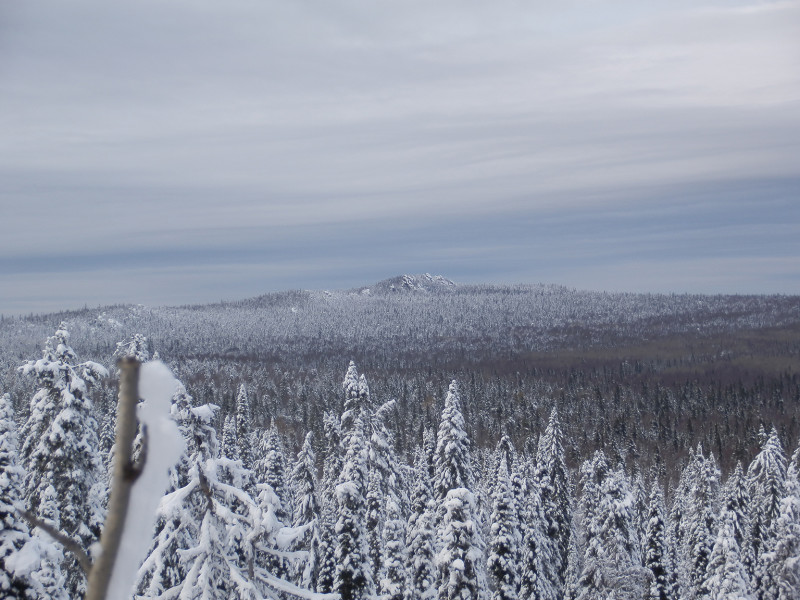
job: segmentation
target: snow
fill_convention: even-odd
[[[108,600],[125,600],[131,597],[138,568],[151,546],[157,508],[169,484],[168,471],[180,458],[184,449],[184,441],[177,424],[170,418],[171,400],[178,383],[168,368],[161,361],[152,361],[141,366],[139,389],[144,402],[139,405],[139,420],[147,429],[147,456],[143,470],[132,489],[123,535],[107,595]]]

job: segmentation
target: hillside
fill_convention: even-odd
[[[355,289],[318,291],[298,290],[267,294],[236,302],[177,307],[114,306],[0,321],[0,390],[9,392],[22,411],[32,390],[16,369],[23,361],[40,356],[42,344],[63,319],[68,325],[78,356],[111,365],[116,344],[139,332],[148,338],[150,347],[169,363],[197,399],[230,410],[238,383],[246,382],[253,391],[256,420],[264,426],[273,417],[297,442],[305,428],[320,429],[322,412],[339,407],[341,378],[351,358],[367,376],[374,394],[382,398],[398,398],[398,443],[402,449],[436,420],[448,381],[454,377],[464,382],[463,399],[471,433],[478,444],[493,444],[502,430],[521,441],[540,429],[553,402],[559,405],[570,444],[567,457],[574,463],[596,447],[612,445],[620,455],[645,455],[647,465],[665,455],[669,472],[697,441],[720,450],[726,437],[737,440],[721,459],[724,467],[736,457],[747,458],[756,449],[749,433],[761,423],[778,425],[788,447],[797,443],[800,394],[800,298],[792,296],[731,296],[619,294],[575,290],[553,285],[459,285],[441,276],[404,275]],[[114,400],[113,381],[109,381],[98,402],[105,411]]]

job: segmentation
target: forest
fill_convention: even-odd
[[[136,576],[136,598],[477,599],[795,599],[800,597],[800,423],[800,335],[800,298],[788,296],[721,296],[608,294],[548,286],[460,286],[440,276],[402,276],[356,290],[282,292],[239,302],[168,308],[118,306],[0,320],[0,557],[4,598],[78,598],[85,592],[85,578],[76,558],[24,514],[63,532],[90,554],[104,518],[112,460],[119,357],[164,361],[178,379],[170,411],[186,443],[161,502],[150,549]],[[146,461],[146,429],[136,438],[140,460]]]

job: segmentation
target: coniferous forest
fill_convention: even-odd
[[[463,286],[429,275],[399,277],[357,290],[271,294],[241,302],[171,308],[120,306],[0,320],[0,598],[80,598],[87,587],[79,559],[36,522],[63,533],[90,557],[105,516],[114,443],[119,357],[163,361],[178,378],[170,410],[186,445],[161,501],[148,555],[136,573],[136,598],[301,598],[309,600],[486,600],[693,599],[794,600],[800,597],[800,298],[789,296],[713,296],[606,294],[549,286]],[[135,460],[146,463],[148,431],[140,430],[134,445]]]

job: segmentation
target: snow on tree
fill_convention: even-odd
[[[555,593],[552,587],[553,577],[542,576],[542,572],[552,566],[552,557],[546,553],[548,549],[552,549],[552,545],[546,545],[543,540],[546,521],[541,508],[539,490],[535,481],[528,481],[525,487],[524,501],[521,508],[519,521],[522,528],[522,544],[520,553],[519,578],[520,585],[518,595],[521,600],[537,600],[541,598],[555,598]]]
[[[720,474],[713,456],[704,457],[702,448],[698,446],[694,456],[695,463],[693,481],[686,500],[688,504],[686,516],[683,558],[688,579],[688,588],[684,588],[684,596],[688,598],[702,598],[709,592],[705,587],[708,563],[715,542],[717,526],[716,522]]]
[[[434,499],[439,502],[443,502],[450,490],[461,488],[471,489],[474,485],[470,453],[470,445],[465,426],[457,384],[454,379],[449,387],[441,417],[437,438],[437,444],[435,454],[435,478],[433,486]]]
[[[336,542],[335,528],[337,511],[335,498],[323,496],[318,526],[319,534],[319,542],[318,559],[314,564],[314,570],[311,574],[311,584],[314,590],[319,593],[329,593],[333,591],[336,577],[337,565],[335,558]]]
[[[436,595],[436,573],[434,565],[435,551],[435,532],[433,528],[433,519],[434,507],[431,500],[429,461],[424,448],[418,448],[416,453],[414,486],[411,501],[411,515],[408,523],[406,544],[410,562],[406,600],[427,600]]]
[[[733,533],[739,549],[739,555],[748,575],[748,581],[753,579],[755,570],[755,558],[751,542],[751,527],[749,514],[751,502],[746,480],[743,473],[741,463],[737,462],[735,469],[728,479],[722,491],[723,504],[722,509],[731,512],[732,518]]]
[[[346,452],[349,445],[349,437],[352,433],[356,422],[360,419],[363,425],[366,415],[362,414],[365,401],[364,393],[368,395],[369,391],[365,381],[361,382],[354,362],[350,361],[342,386],[344,394],[343,412],[341,416],[340,427],[342,446],[343,451]]]
[[[292,477],[297,494],[297,501],[295,505],[293,523],[294,527],[308,526],[307,533],[297,542],[301,546],[309,547],[309,558],[306,562],[300,581],[306,587],[310,586],[315,572],[320,552],[320,532],[316,520],[320,512],[320,506],[316,491],[316,459],[313,447],[313,433],[308,431],[301,449],[297,456],[292,472]]]
[[[348,438],[348,446],[343,468],[336,487],[337,511],[338,516],[335,528],[336,539],[335,560],[337,567],[333,591],[339,594],[342,600],[362,600],[374,594],[374,582],[370,563],[365,523],[366,517],[367,449],[363,434],[363,425],[359,416],[353,424],[352,430]]]
[[[38,545],[32,536],[26,522],[20,517],[19,512],[22,508],[22,501],[20,493],[24,472],[17,464],[18,441],[12,403],[9,394],[4,394],[0,399],[0,597],[11,599],[33,599],[41,596],[45,592],[30,573],[39,567],[40,559]]]
[[[371,418],[372,433],[369,444],[369,468],[367,498],[367,519],[366,524],[370,550],[370,559],[373,570],[373,578],[377,580],[381,573],[384,550],[384,540],[383,531],[387,498],[392,500],[400,507],[401,503],[398,490],[400,476],[397,469],[397,461],[394,451],[394,441],[386,423],[390,414],[394,409],[396,403],[392,400],[382,405]]]
[[[223,429],[223,433],[221,445],[221,455],[233,460],[239,460],[239,447],[236,438],[236,424],[235,419],[232,415],[227,415],[224,420]]]
[[[552,600],[562,596],[567,565],[570,533],[570,506],[568,473],[565,462],[561,428],[555,406],[551,412],[545,432],[539,440],[534,477],[538,488],[541,508],[545,521],[543,544],[551,547],[542,550],[550,557],[551,587],[555,595]],[[551,600],[549,597],[541,600]]]
[[[67,576],[62,567],[64,560],[64,554],[61,548],[47,533],[37,528],[32,531],[40,550],[40,561],[39,568],[31,573],[31,578],[37,582],[43,591],[42,597],[51,600],[67,600],[73,597],[66,588]],[[52,485],[42,490],[39,502],[39,519],[56,530],[61,530],[59,507],[56,490]]]
[[[644,597],[649,573],[641,566],[640,547],[633,514],[634,498],[627,478],[621,468],[608,473],[601,484],[599,504],[590,524],[591,535],[584,557],[578,600],[590,600],[602,598],[628,599],[632,600]]]
[[[786,494],[780,503],[778,516],[773,523],[770,535],[765,544],[757,565],[757,597],[761,600],[788,600],[800,597],[800,483],[797,478],[797,471],[790,467],[785,484]]]
[[[666,511],[664,499],[660,485],[654,480],[651,489],[644,545],[644,565],[652,574],[646,600],[673,600],[673,576],[667,544],[667,534]]]
[[[485,574],[481,563],[484,549],[475,516],[476,510],[474,494],[465,488],[456,488],[448,491],[444,504],[444,515],[440,526],[442,547],[436,557],[438,592],[437,596],[439,600],[478,600],[486,597]]]
[[[266,483],[271,487],[280,500],[280,506],[276,512],[277,518],[284,523],[291,522],[293,511],[293,503],[292,492],[287,472],[287,463],[281,437],[273,420],[268,430],[262,436],[259,451],[260,458],[255,461],[254,475],[256,483]]]
[[[408,575],[406,570],[407,556],[405,543],[406,531],[406,524],[402,517],[399,505],[395,499],[389,496],[386,502],[386,521],[383,531],[384,540],[383,541],[384,553],[380,583],[379,595],[382,600],[403,600],[407,586],[407,579]]]
[[[769,536],[770,529],[779,512],[780,501],[785,495],[787,468],[787,459],[776,430],[773,428],[763,445],[761,450],[751,463],[747,472],[747,481],[750,500],[751,539],[756,562]]]
[[[115,359],[132,358],[136,360],[140,363],[144,363],[150,360],[151,356],[147,337],[139,333],[135,333],[130,339],[117,343],[114,355]]]
[[[724,508],[719,518],[721,523],[708,563],[706,580],[703,587],[709,600],[751,600],[753,596],[749,585],[749,578],[740,557],[739,546],[736,540],[735,529],[736,514]]]
[[[109,374],[105,368],[94,362],[77,363],[76,355],[69,345],[69,334],[63,322],[54,335],[48,339],[41,359],[29,362],[19,369],[25,374],[34,376],[40,388],[32,399],[29,418],[22,430],[25,440],[22,447],[22,457],[27,474],[26,486],[28,505],[32,513],[40,515],[39,504],[45,490],[51,486],[55,489],[61,530],[87,550],[98,539],[104,516],[105,470],[99,455],[98,428],[92,403],[88,396],[88,385]],[[78,597],[85,589],[85,577],[75,558],[70,553],[65,559],[68,593]]]
[[[487,561],[487,569],[493,589],[492,600],[517,600],[518,578],[519,541],[518,536],[519,523],[516,504],[511,487],[511,481],[508,471],[508,462],[502,457],[498,462],[490,524],[489,555]]]
[[[250,401],[247,392],[246,386],[243,382],[239,387],[236,400],[235,425],[235,430],[236,442],[238,449],[238,456],[246,469],[253,469],[253,453],[252,411]]]

